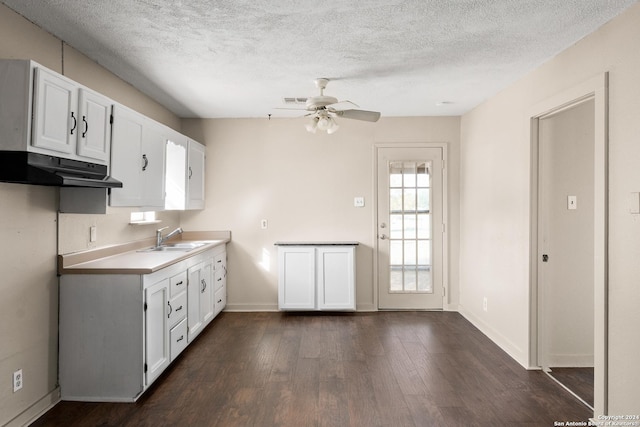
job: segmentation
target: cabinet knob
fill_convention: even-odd
[[[380,237],[381,240],[386,240],[388,237],[384,234],[383,233]]]

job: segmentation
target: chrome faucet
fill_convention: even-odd
[[[162,227],[164,228],[157,229],[156,232],[156,247],[160,246],[162,243],[177,234],[182,234],[183,232],[182,228],[178,227],[178,228],[172,231],[165,236],[163,238],[162,233],[162,231],[170,227]]]

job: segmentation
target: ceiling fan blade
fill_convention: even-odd
[[[380,112],[361,110],[350,109],[350,110],[335,111],[335,115],[345,118],[372,122],[376,122],[380,117]]]
[[[299,108],[283,107],[274,107],[274,109],[283,110],[290,110],[301,111],[305,111],[308,109],[304,107]]]
[[[352,109],[354,107],[359,108],[359,106],[351,101],[346,100],[344,101],[340,101],[332,104],[326,105],[326,108],[330,111],[334,112],[335,111],[340,111],[348,109]]]

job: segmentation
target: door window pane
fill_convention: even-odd
[[[396,161],[389,164],[390,187],[389,198],[390,216],[389,220],[390,228],[389,233],[390,243],[390,292],[400,292],[413,293],[417,292],[428,293],[433,292],[431,272],[432,219],[430,202],[431,166],[431,161],[411,162],[400,162]]]

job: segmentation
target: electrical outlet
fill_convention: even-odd
[[[261,222],[261,228],[263,229],[267,229],[268,227],[268,221],[266,219],[262,219]]]
[[[90,242],[95,242],[97,239],[97,227],[95,226],[91,226],[90,229]]]
[[[23,388],[23,378],[22,369],[19,369],[13,373],[13,391],[14,393]]]
[[[484,297],[483,300],[483,309],[486,313],[487,311],[487,297]]]

